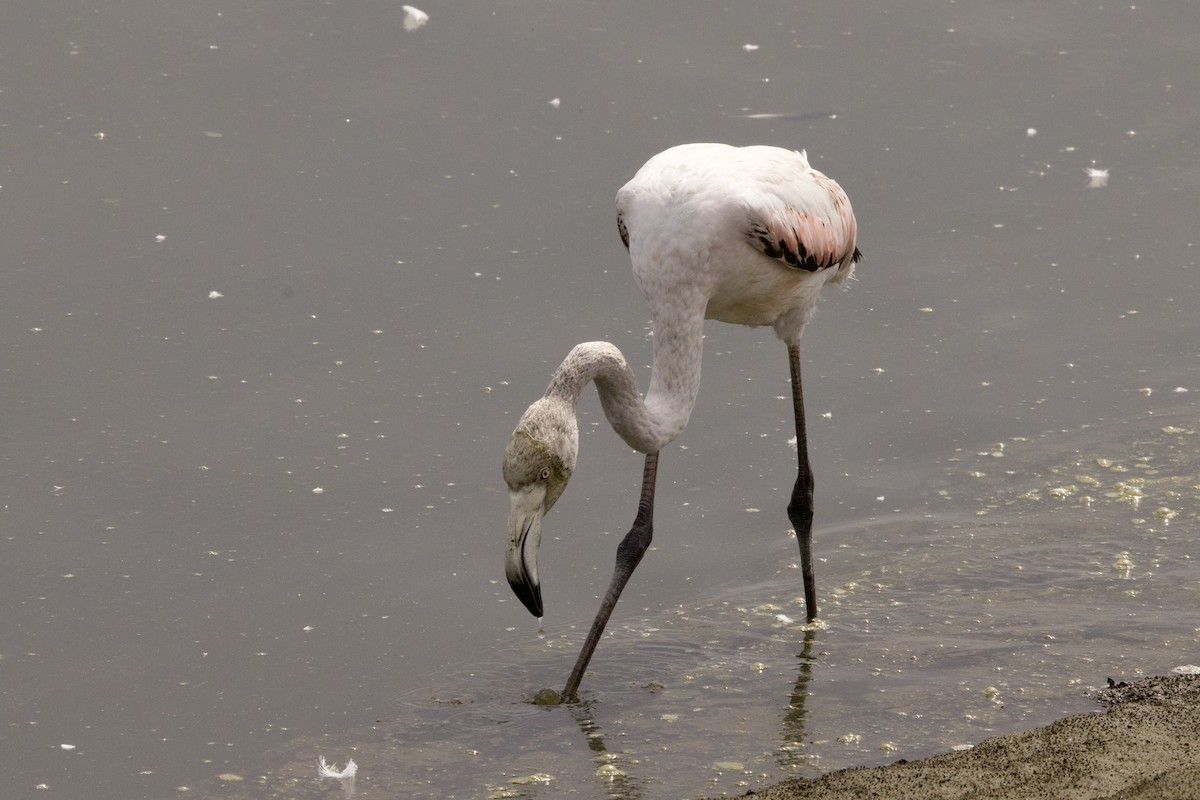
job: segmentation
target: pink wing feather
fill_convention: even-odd
[[[758,208],[746,231],[749,242],[769,257],[779,260],[789,266],[814,272],[829,267],[847,267],[861,259],[861,254],[856,245],[856,224],[848,199],[840,186],[820,172],[809,169],[790,202],[772,193],[769,201]]]

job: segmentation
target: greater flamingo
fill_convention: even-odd
[[[543,397],[532,404],[520,419],[505,450],[503,474],[510,492],[506,577],[516,595],[535,617],[544,614],[537,563],[542,519],[563,493],[575,466],[578,449],[577,402],[587,382],[594,381],[608,422],[628,445],[646,455],[640,499],[634,524],[618,547],[614,575],[562,694],[561,701],[573,701],[590,658],[624,587],[651,542],[654,493],[659,451],[685,429],[698,394],[705,318],[750,326],[771,326],[788,347],[799,469],[787,511],[800,547],[808,622],[817,616],[811,545],[814,483],[808,457],[801,377],[800,338],[824,283],[848,281],[861,254],[856,246],[857,226],[848,197],[837,183],[809,165],[806,153],[765,146],[735,147],[722,144],[687,144],[671,148],[651,158],[617,194],[617,226],[632,259],[633,274],[652,310],[654,359],[648,391],[644,399],[620,349],[604,341],[577,344],[555,372]]]

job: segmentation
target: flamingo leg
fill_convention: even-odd
[[[577,690],[599,640],[624,588],[652,541],[652,519],[658,456],[657,452],[646,455],[640,500],[634,523],[618,547],[614,572],[610,584],[561,696],[562,702],[573,702],[577,697]]]
[[[807,621],[812,623],[817,617],[816,593],[812,551],[812,532],[814,481],[808,455],[806,427],[801,374],[801,361],[799,340],[788,343],[788,348],[796,431],[796,443],[798,455],[798,475],[788,507],[787,512],[796,534],[800,550],[805,596]]]

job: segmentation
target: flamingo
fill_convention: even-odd
[[[556,700],[575,701],[583,674],[623,589],[651,543],[656,475],[660,450],[684,431],[698,394],[705,318],[749,326],[771,326],[788,348],[799,470],[787,511],[799,542],[808,622],[818,617],[811,545],[814,483],[808,455],[801,375],[800,334],[814,311],[821,286],[850,280],[859,259],[856,221],[847,195],[837,183],[810,166],[806,153],[773,147],[696,143],[675,146],[651,158],[616,195],[617,227],[632,260],[633,275],[650,306],[653,318],[653,363],[648,391],[643,399],[633,373],[619,349],[606,341],[577,344],[556,370],[545,393],[523,413],[506,447],[502,472],[511,495],[505,573],[513,592],[536,618],[544,615],[538,564],[542,519],[563,493],[575,467],[578,451],[577,403],[586,384],[594,381],[605,415],[617,434],[634,450],[646,454],[636,520],[619,545],[613,577],[565,687]]]

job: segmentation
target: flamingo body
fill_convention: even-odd
[[[651,158],[617,194],[618,227],[630,253],[636,280],[654,309],[656,326],[698,313],[696,305],[703,298],[702,317],[747,326],[772,325],[785,342],[798,335],[811,316],[820,288],[827,282],[843,283],[852,276],[857,254],[857,225],[848,197],[838,184],[810,166],[806,153],[765,146],[735,147],[723,144],[706,143],[675,146]]]
[[[810,545],[813,483],[808,461],[800,376],[799,340],[824,283],[848,281],[859,258],[856,220],[846,194],[837,183],[811,167],[805,153],[764,146],[736,147],[720,144],[684,144],[652,157],[617,194],[617,228],[629,251],[636,280],[650,306],[654,322],[654,358],[649,387],[644,398],[621,351],[605,341],[578,344],[557,369],[544,396],[526,409],[505,451],[504,475],[510,491],[509,542],[505,572],[515,593],[535,616],[542,616],[537,560],[542,518],[561,495],[573,471],[578,448],[576,405],[585,385],[595,382],[607,420],[628,445],[647,455],[636,523],[619,546],[613,580],[562,696],[572,698],[619,595],[651,541],[654,490],[659,451],[685,429],[699,390],[705,318],[749,326],[770,326],[789,348],[800,469],[788,511],[800,541],[809,620],[817,616]]]

